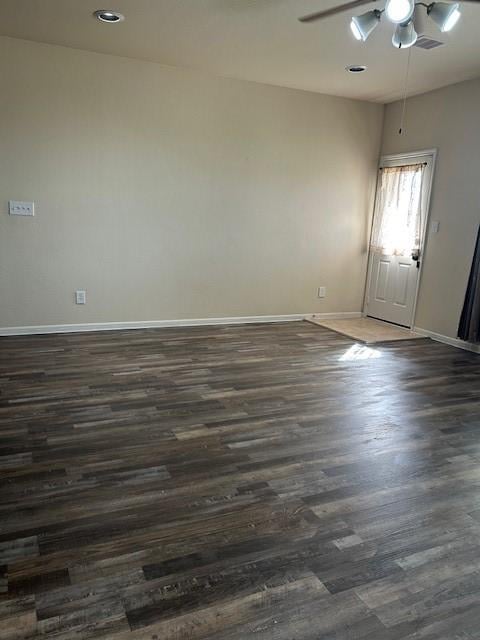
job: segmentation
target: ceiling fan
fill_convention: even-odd
[[[408,48],[415,44],[417,36],[416,22],[422,17],[420,12],[425,12],[435,23],[442,32],[449,32],[458,21],[461,15],[459,2],[452,3],[442,2],[436,2],[426,3],[413,0],[386,0],[384,9],[374,9],[361,15],[352,17],[350,25],[354,37],[360,41],[366,41],[369,36],[382,19],[383,14],[395,27],[392,43],[395,48]],[[300,22],[309,23],[324,19],[345,11],[351,10],[380,0],[350,0],[352,1],[325,10],[316,12],[299,18]],[[465,2],[472,2],[480,4],[480,0],[461,0]]]

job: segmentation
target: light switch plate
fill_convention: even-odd
[[[320,286],[322,287],[318,287],[317,294],[318,298],[325,298],[326,296],[326,287],[324,286]]]
[[[30,216],[34,216],[34,202],[17,201],[9,200],[9,214],[11,215]]]
[[[75,301],[77,305],[82,305],[86,304],[86,291],[84,290],[76,290],[75,293]]]

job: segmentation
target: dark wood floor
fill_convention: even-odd
[[[279,324],[6,338],[0,340],[0,639],[35,637],[62,639],[94,638],[168,640],[463,640],[480,638],[480,357],[426,340],[386,344],[373,351],[358,350],[349,339],[306,323]]]

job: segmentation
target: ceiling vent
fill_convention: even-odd
[[[444,45],[445,43],[428,37],[424,35],[419,35],[415,44],[416,47],[427,50],[433,49]]]

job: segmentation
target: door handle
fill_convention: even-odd
[[[420,267],[420,251],[419,249],[416,249],[412,250],[411,258],[416,262],[416,266],[418,270]]]

